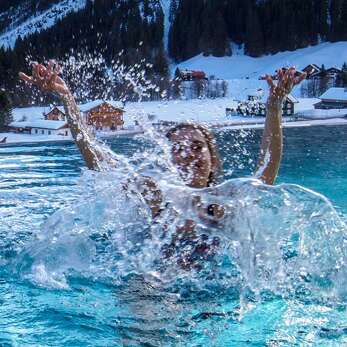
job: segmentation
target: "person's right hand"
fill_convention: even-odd
[[[292,91],[293,87],[299,84],[306,78],[307,74],[305,73],[300,73],[299,76],[296,76],[296,68],[292,67],[288,69],[279,69],[277,72],[276,78],[278,81],[276,85],[273,80],[273,79],[269,74],[264,77],[268,84],[270,88],[270,94],[269,92],[270,97],[273,97],[281,100],[287,96]]]
[[[60,66],[54,61],[50,61],[47,65],[47,67],[41,64],[37,63],[32,63],[32,76],[29,76],[22,72],[19,73],[19,78],[24,81],[30,84],[37,86],[41,90],[45,92],[51,92],[56,93],[63,96],[68,94],[69,90],[66,84],[63,79],[59,77],[61,70]]]

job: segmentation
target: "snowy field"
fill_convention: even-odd
[[[173,73],[178,66],[180,69],[203,70],[209,76],[213,75],[218,78],[222,78],[227,80],[238,79],[244,79],[248,78],[257,80],[261,76],[267,74],[273,74],[274,71],[284,66],[293,66],[300,70],[310,64],[315,64],[319,66],[323,64],[327,67],[336,67],[341,68],[343,63],[347,61],[347,42],[338,42],[332,43],[326,42],[318,45],[292,51],[281,52],[273,55],[266,55],[258,58],[254,58],[244,55],[243,50],[234,50],[234,54],[230,57],[216,57],[208,56],[206,57],[201,54],[175,66],[172,66]]]
[[[122,132],[117,132],[117,135],[131,135],[138,132],[133,129],[135,119],[142,124],[148,121],[148,116],[150,116],[151,122],[156,123],[162,121],[185,122],[190,121],[206,124],[213,128],[219,128],[224,127],[237,129],[250,128],[262,128],[264,124],[265,118],[261,117],[226,116],[225,109],[236,105],[235,97],[212,99],[177,100],[164,102],[154,102],[128,103],[125,105],[124,126],[129,129]],[[337,114],[333,112],[313,109],[313,104],[319,101],[319,99],[302,99],[298,98],[299,103],[295,105],[295,112],[305,117],[308,120],[296,120],[292,117],[284,117],[283,122],[283,127],[325,125],[347,125],[347,118],[341,118],[344,114]],[[0,141],[3,137],[7,137],[7,143],[29,142],[66,141],[66,137],[55,135],[36,135],[5,133],[0,133]],[[43,119],[43,115],[49,111],[50,107],[30,107],[26,108],[17,108],[13,110],[14,121],[19,122],[24,120],[29,121],[37,121]],[[112,136],[112,133],[103,133],[98,135],[102,137]],[[245,97],[239,93],[238,97]]]

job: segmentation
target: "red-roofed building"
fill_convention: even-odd
[[[201,80],[205,80],[207,79],[206,75],[204,71],[194,70],[190,70],[187,69],[183,70],[179,70],[179,76],[182,80],[186,81]]]

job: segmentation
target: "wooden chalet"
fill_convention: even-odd
[[[98,131],[114,131],[118,130],[123,129],[124,121],[123,117],[124,113],[124,109],[111,102],[101,101],[96,101],[80,106],[82,113],[83,111],[84,118],[87,124],[93,128]]]
[[[315,104],[314,107],[316,109],[347,109],[347,88],[338,88],[334,87],[329,89],[324,93],[320,96],[321,101]]]
[[[338,68],[334,67],[332,67],[324,70],[320,69],[320,71],[315,72],[310,75],[309,78],[318,80],[323,78],[323,77],[333,80],[342,73],[342,70]]]
[[[326,71],[329,77],[330,76],[334,77],[342,73],[342,70],[338,68],[334,67],[330,67],[332,68],[328,68]]]
[[[44,114],[44,119],[47,120],[61,121],[65,121],[65,113],[59,109],[59,108],[55,106],[55,107],[48,112],[49,113]]]
[[[310,64],[306,66],[302,71],[306,73],[307,74],[307,78],[310,78],[311,75],[319,73],[321,70],[321,69],[318,65],[314,64]]]

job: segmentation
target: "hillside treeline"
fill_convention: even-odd
[[[347,0],[172,0],[171,9],[171,16],[172,22],[170,34],[169,54],[177,61],[182,61],[201,53],[222,56],[231,54],[230,41],[244,45],[246,53],[255,57],[265,54],[288,50],[293,50],[316,44],[321,41],[332,41],[347,40]]]
[[[29,60],[42,61],[52,57],[65,62],[71,54],[78,55],[83,59],[93,60],[101,54],[105,65],[80,64],[79,70],[74,71],[74,76],[66,75],[75,91],[81,85],[90,92],[86,95],[80,92],[78,97],[103,97],[106,89],[110,91],[107,97],[118,97],[127,89],[121,82],[105,85],[105,76],[109,72],[108,67],[115,62],[130,67],[137,66],[138,70],[145,69],[145,78],[159,84],[163,90],[168,84],[168,64],[173,61],[180,62],[201,53],[217,56],[232,55],[231,42],[244,46],[246,54],[256,57],[265,54],[305,47],[326,40],[330,41],[347,40],[347,0],[171,0],[168,52],[164,50],[164,15],[160,0],[87,0],[87,5],[83,10],[70,14],[49,29],[17,40],[15,47],[9,50],[0,49],[0,88],[6,89],[15,105],[25,105],[33,101],[45,103],[48,99],[37,98],[27,87],[18,88],[18,71],[27,69]],[[2,0],[0,4],[0,13],[12,7],[11,12],[18,5],[25,9],[23,16],[29,17],[60,1],[58,0]],[[3,24],[10,19],[0,15]],[[84,76],[89,76],[87,84]],[[126,84],[132,82],[127,79]]]
[[[163,14],[159,0],[144,0],[141,7],[138,0],[117,1],[111,0],[96,1],[88,0],[85,8],[77,13],[72,13],[47,30],[22,38],[18,39],[13,50],[0,49],[0,87],[10,91],[10,95],[15,105],[26,104],[30,101],[41,102],[46,102],[46,99],[36,98],[28,88],[19,89],[17,75],[20,70],[27,70],[29,61],[37,61],[41,62],[53,58],[65,62],[71,54],[78,57],[85,62],[79,67],[85,71],[68,71],[74,74],[72,83],[83,85],[87,81],[82,77],[88,75],[89,91],[96,97],[103,97],[101,89],[111,88],[104,85],[108,67],[118,61],[118,65],[133,66],[137,64],[146,71],[146,77],[150,80],[160,80],[167,76],[168,68],[163,45]],[[104,64],[95,61],[101,54]],[[117,90],[112,90],[113,94],[107,97],[117,97]],[[79,94],[83,100],[83,93]]]

